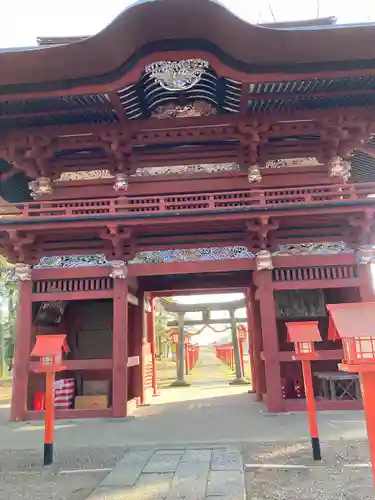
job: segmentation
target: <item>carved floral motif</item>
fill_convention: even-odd
[[[342,242],[314,242],[310,243],[288,244],[279,245],[277,249],[273,254],[275,256],[284,256],[307,255],[332,254],[345,253],[353,253],[354,250],[348,247],[345,242],[341,241]]]
[[[18,262],[15,266],[14,271],[14,279],[17,281],[27,281],[31,280],[31,266],[27,264],[19,263]]]
[[[130,263],[154,263],[171,262],[204,261],[208,261],[232,259],[249,259],[254,258],[254,254],[248,251],[246,247],[235,246],[237,247],[215,247],[207,248],[185,249],[150,251],[139,252],[136,256]]]
[[[34,268],[67,268],[94,266],[92,267],[101,266],[107,266],[109,263],[104,254],[93,254],[89,255],[80,255],[58,256],[43,257],[40,261]]]
[[[188,249],[176,249],[149,251],[140,252],[127,264],[138,264],[145,263],[147,264],[169,262],[210,261],[232,259],[247,259],[268,257],[279,256],[314,255],[348,253],[352,253],[355,251],[348,247],[344,242],[330,243],[321,242],[323,243],[307,243],[280,245],[276,251],[271,254],[266,250],[267,256],[262,251],[255,255],[246,248],[242,246],[198,248]],[[111,262],[107,260],[103,254],[94,254],[92,255],[79,255],[48,257],[43,257],[34,268],[53,268],[97,266],[110,266]],[[15,273],[12,268],[9,274]]]
[[[257,271],[271,270],[273,269],[272,254],[268,250],[265,250],[258,252],[255,257],[256,261],[256,267]]]
[[[163,119],[180,118],[206,116],[214,115],[218,112],[215,107],[208,103],[200,101],[196,101],[196,102],[182,106],[177,105],[170,103],[164,106],[158,106],[152,114],[153,118]]]
[[[315,157],[297,157],[299,158],[279,159],[266,161],[265,168],[284,168],[297,167],[316,166],[321,165]]]
[[[174,61],[157,61],[145,67],[145,72],[153,78],[165,89],[172,92],[179,91],[184,91],[189,89],[199,82],[205,70],[209,68],[209,63],[202,59],[184,59],[186,60]]]
[[[238,163],[218,163],[216,164],[206,164],[184,165],[179,165],[167,167],[146,167],[137,169],[135,173],[130,176],[133,177],[138,177],[164,175],[182,175],[188,173],[194,173],[205,172],[210,173],[230,171],[236,172],[240,170]],[[82,180],[112,179],[114,178],[108,170],[94,170],[90,171],[63,172],[55,182],[62,182]]]
[[[126,279],[128,275],[128,270],[127,266],[125,262],[120,260],[115,260],[117,261],[112,261],[109,263],[111,267],[111,271],[109,275],[111,278],[116,279]]]

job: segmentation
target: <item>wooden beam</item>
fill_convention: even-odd
[[[296,121],[301,120],[317,121],[328,119],[340,119],[341,126],[358,126],[358,121],[364,120],[373,123],[375,105],[366,107],[345,107],[330,109],[297,110],[293,111],[260,114],[256,119],[259,126],[276,124],[280,122]],[[243,117],[235,114],[217,115],[202,117],[179,118],[167,120],[127,120],[127,128],[132,134],[160,129],[169,130],[178,128],[182,130],[194,127],[201,128],[209,126],[237,126],[243,122]],[[57,125],[36,127],[27,127],[3,131],[0,135],[0,142],[3,146],[4,141],[18,141],[22,138],[35,134],[50,137],[85,134],[99,134],[106,132],[124,131],[123,124],[117,123],[101,124]]]
[[[118,118],[121,123],[125,123],[128,119],[125,111],[122,105],[120,98],[117,93],[117,92],[113,91],[108,93],[108,97]]]
[[[302,92],[273,92],[253,94],[251,92],[247,94],[247,101],[257,101],[268,100],[272,101],[292,99],[317,97],[321,98],[328,97],[345,97],[358,95],[361,96],[371,95],[375,96],[375,89],[355,89],[357,90],[330,91],[316,92],[312,91]]]

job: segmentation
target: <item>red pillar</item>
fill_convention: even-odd
[[[257,396],[260,393],[258,383],[258,373],[259,368],[256,364],[255,347],[254,339],[255,333],[256,328],[254,318],[254,297],[249,288],[248,287],[245,291],[246,314],[247,318],[248,342],[249,354],[250,366],[251,380],[252,392],[256,392]]]
[[[28,370],[30,351],[31,353],[32,329],[32,280],[20,282],[18,306],[17,311],[16,336],[15,348],[13,364],[13,385],[11,411],[11,421],[23,420],[27,406],[27,396],[29,372]]]
[[[280,367],[279,350],[276,318],[275,303],[273,294],[272,279],[272,271],[259,271],[254,273],[255,282],[258,288],[256,292],[256,299],[259,300],[261,317],[261,325],[263,341],[263,351],[265,367],[266,383],[266,396],[268,411],[273,412],[279,412],[283,410],[282,389]]]
[[[139,383],[140,385],[140,400],[141,404],[147,404],[146,389],[146,378],[147,360],[149,353],[149,348],[147,340],[147,329],[146,306],[145,297],[143,293],[139,295],[139,305],[137,306],[138,320],[137,324],[139,329],[140,349]]]
[[[127,416],[127,404],[128,396],[127,391],[128,383],[127,379],[128,371],[127,365],[128,359],[128,284],[127,279],[114,278],[113,309],[113,353],[112,357],[113,365],[112,398],[113,412],[113,416],[119,418]]]
[[[363,403],[367,429],[368,438],[372,468],[373,482],[375,486],[375,401],[374,397],[375,383],[375,371],[365,371],[360,373],[361,389]]]
[[[149,340],[151,348],[152,366],[152,381],[153,395],[158,395],[157,386],[157,380],[156,357],[156,342],[155,319],[155,298],[151,296],[150,301],[150,310],[148,313],[148,324]]]

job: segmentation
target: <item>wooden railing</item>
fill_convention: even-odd
[[[69,200],[49,201],[41,201],[8,205],[0,205],[0,220],[17,220],[22,218],[22,222],[39,218],[46,219],[71,219],[104,216],[130,216],[134,217],[155,214],[160,215],[228,211],[237,211],[241,209],[299,206],[307,205],[312,206],[353,202],[375,202],[375,183],[362,183],[364,184],[334,185],[277,189],[249,189],[242,191],[236,191],[159,196],[126,196],[111,198],[73,201]]]

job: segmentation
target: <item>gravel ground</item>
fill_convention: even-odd
[[[248,500],[272,499],[279,500],[373,500],[375,496],[372,481],[371,469],[367,467],[355,467],[356,464],[364,464],[369,463],[368,444],[364,442],[333,441],[322,445],[323,463],[314,463],[311,457],[311,450],[308,442],[302,442],[291,445],[280,443],[244,445],[243,452],[244,464],[300,465],[306,467],[299,469],[285,469],[249,468],[245,473],[245,477]]]
[[[123,455],[125,451],[123,447],[119,448],[109,448],[104,449],[94,448],[87,448],[65,451],[60,454],[56,453],[55,461],[52,467],[44,469],[41,465],[43,455],[34,451],[21,451],[3,450],[0,455],[0,499],[15,500],[27,499],[32,500],[85,500],[95,487],[105,478],[109,471],[100,469],[111,469]]]

